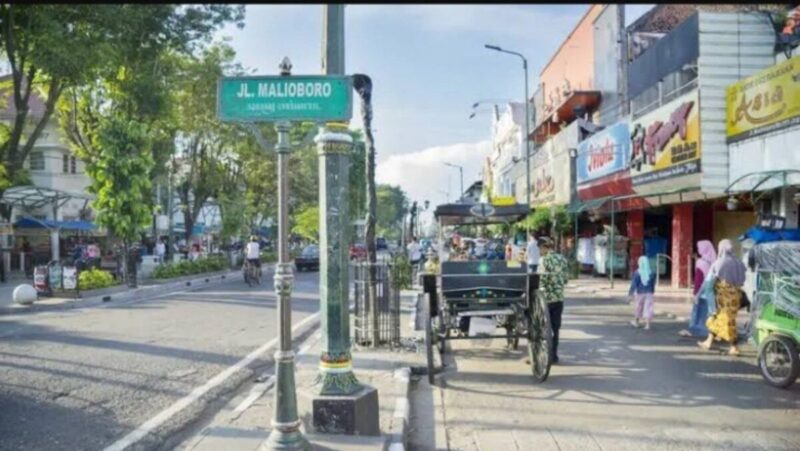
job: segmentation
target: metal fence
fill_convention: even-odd
[[[376,274],[376,296],[377,308],[373,309],[367,298],[367,276],[369,268],[369,262],[358,262],[353,264],[355,289],[354,334],[355,342],[360,345],[368,345],[373,346],[388,345],[392,348],[400,344],[400,289],[392,289],[390,266],[386,261],[380,261],[375,264]],[[374,343],[374,335],[377,331],[377,343]]]

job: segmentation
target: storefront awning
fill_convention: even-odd
[[[693,197],[705,200],[709,198],[706,194],[702,193],[699,186],[692,186],[648,194],[631,194],[616,196],[609,196],[601,198],[584,201],[579,201],[568,206],[567,211],[571,213],[580,213],[585,211],[610,210],[612,205],[617,212],[636,209],[641,209],[649,207],[654,207],[676,202],[669,202],[664,199],[673,196],[677,196],[677,204],[688,200],[683,197],[693,195]]]
[[[72,199],[79,199],[87,202],[95,198],[91,195],[80,193],[74,193],[48,188],[29,185],[27,186],[18,186],[10,188],[4,191],[0,202],[13,207],[19,207],[25,209],[36,209],[48,206],[59,208]]]
[[[781,170],[775,170],[761,171],[745,174],[734,181],[723,191],[727,194],[746,192],[754,192],[760,189],[775,189],[774,183],[779,184],[779,187],[795,184],[789,182],[789,176],[795,176],[791,179],[800,179],[800,170],[794,169],[785,169]],[[768,185],[770,181],[775,182]]]
[[[545,142],[549,137],[558,133],[561,129],[561,124],[568,124],[577,118],[576,110],[581,108],[586,112],[594,111],[600,103],[601,97],[600,91],[574,91],[558,106],[551,111],[546,113],[544,119],[535,127],[528,139],[533,139],[535,143],[540,144]]]
[[[39,220],[39,219],[28,217],[22,217],[14,224],[14,228],[23,229],[43,229],[54,230],[77,231],[94,231],[97,227],[93,222],[76,220],[70,221]]]

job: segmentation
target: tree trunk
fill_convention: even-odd
[[[378,314],[376,278],[376,244],[375,240],[376,218],[376,206],[377,200],[375,180],[375,147],[371,128],[372,112],[371,98],[372,84],[369,76],[362,74],[354,74],[353,79],[353,85],[361,99],[361,110],[365,136],[366,152],[366,174],[367,200],[366,205],[367,209],[365,237],[367,249],[367,262],[368,266],[367,277],[367,302],[370,307],[372,323],[371,327],[373,332],[372,343],[373,347],[378,345],[379,334],[378,325]]]

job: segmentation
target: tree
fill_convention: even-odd
[[[291,229],[293,234],[299,235],[313,242],[317,242],[319,237],[319,216],[320,214],[319,205],[307,206],[296,215],[295,224]]]
[[[60,105],[62,126],[76,152],[87,164],[87,172],[93,180],[90,190],[98,196],[93,205],[98,211],[98,221],[123,241],[126,263],[130,243],[150,219],[153,211],[150,180],[155,166],[154,149],[168,149],[171,137],[175,131],[173,110],[174,100],[171,83],[182,54],[190,53],[209,39],[213,29],[231,20],[241,20],[243,9],[226,6],[126,5],[111,5],[110,9],[121,16],[107,18],[113,25],[104,57],[96,77],[81,86],[75,86]],[[135,285],[135,272],[129,283]],[[153,143],[164,143],[161,148]]]
[[[404,192],[400,187],[386,184],[380,184],[376,187],[377,205],[377,227],[380,234],[390,239],[397,239],[402,233],[402,223],[404,214],[408,207],[409,202]]]
[[[11,93],[14,113],[7,138],[0,143],[1,159],[12,183],[21,183],[24,177],[23,164],[41,133],[55,111],[57,103],[66,90],[106,77],[118,75],[119,67],[121,50],[135,48],[154,55],[164,48],[175,48],[188,52],[209,38],[213,30],[225,23],[236,20],[243,27],[244,6],[234,7],[223,5],[195,5],[189,6],[163,5],[86,4],[82,5],[4,4],[0,6],[0,47],[11,68],[11,77],[0,86]],[[34,118],[31,114],[34,95],[42,100],[42,113]],[[157,103],[140,102],[140,105],[162,106]],[[142,98],[147,97],[148,89],[141,89]],[[7,208],[3,213],[6,217],[11,213]]]

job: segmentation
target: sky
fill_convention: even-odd
[[[464,188],[479,179],[482,163],[490,150],[491,128],[491,102],[520,101],[524,98],[524,72],[519,58],[485,49],[483,44],[492,44],[524,54],[528,58],[531,95],[535,89],[540,71],[587,10],[590,5],[348,5],[345,9],[345,69],[347,74],[362,73],[371,76],[373,84],[373,130],[375,138],[378,182],[400,185],[412,200],[430,200],[431,207],[459,197],[459,170],[443,165],[447,162],[463,166]],[[247,5],[244,29],[228,26],[219,32],[220,36],[228,36],[240,62],[257,74],[276,75],[278,63],[286,55],[293,62],[292,74],[320,74],[321,67],[322,5]],[[631,23],[654,5],[636,5],[626,6],[626,23]],[[356,102],[350,127],[361,128],[360,110]],[[475,118],[469,119],[473,103],[483,100],[490,101],[479,107]]]

